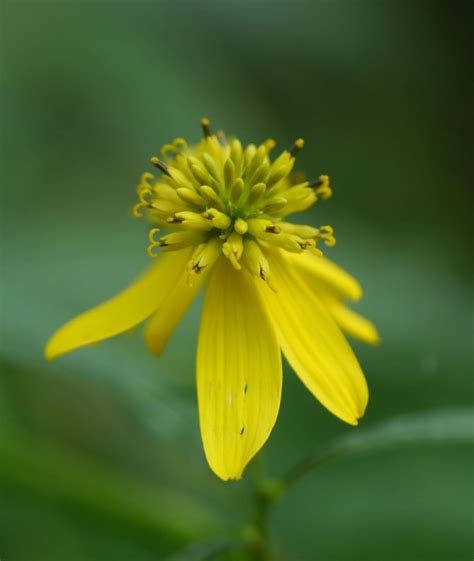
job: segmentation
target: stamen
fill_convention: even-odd
[[[244,241],[244,249],[242,257],[242,261],[251,274],[265,281],[272,290],[276,292],[276,289],[271,280],[270,270],[268,262],[264,255],[260,246],[257,242],[251,239],[249,239]]]
[[[209,267],[214,264],[221,254],[222,242],[219,238],[212,238],[209,242],[198,245],[195,250],[187,266],[188,272],[188,282],[192,287],[193,279],[193,275],[199,274],[207,267]]]
[[[150,257],[156,257],[158,253],[155,253],[155,248],[163,246],[160,242],[160,240],[156,240],[155,235],[161,230],[158,228],[151,228],[148,234],[149,243],[150,242],[147,248],[147,252]]]
[[[140,202],[135,205],[132,210],[133,215],[138,218],[143,217],[143,209],[151,207],[151,203],[152,191],[149,187],[145,187],[138,193]]]
[[[158,158],[157,157],[153,157],[149,160],[154,166],[161,170],[163,174],[170,176],[169,169],[167,165]]]
[[[196,230],[207,231],[211,230],[214,226],[211,221],[207,220],[200,214],[195,212],[189,211],[182,211],[175,213],[175,215],[167,219],[167,223],[177,224],[181,223],[189,229]]]
[[[149,182],[154,179],[154,175],[150,172],[146,172],[141,175],[139,184],[137,186],[137,193],[139,196],[141,192],[145,189],[151,189],[151,186]]]
[[[149,251],[153,256],[153,249],[157,246],[166,248],[166,251],[173,251],[181,249],[185,247],[198,245],[202,240],[202,232],[191,230],[175,231],[162,237],[158,240],[155,240],[154,235],[156,233],[157,229],[153,232],[151,230],[149,237],[150,242]]]
[[[159,255],[158,251],[155,252],[156,249],[161,247],[160,244],[150,244],[147,248],[147,250],[146,250],[149,257],[155,258]]]
[[[284,151],[272,161],[269,154],[276,144],[271,137],[259,145],[251,144],[243,149],[239,140],[227,140],[223,132],[212,133],[209,119],[203,117],[201,124],[204,136],[196,146],[189,146],[183,138],[176,138],[161,148],[162,159],[154,155],[149,161],[162,172],[156,175],[145,173],[137,186],[138,202],[133,208],[133,214],[138,217],[144,214],[158,226],[166,226],[171,230],[159,239],[155,238],[158,228],[150,229],[148,253],[154,257],[158,247],[171,251],[187,247],[198,248],[188,267],[189,275],[199,274],[204,266],[203,255],[211,254],[213,260],[223,254],[238,271],[244,263],[255,277],[268,281],[270,270],[263,254],[273,246],[282,250],[298,253],[305,251],[321,254],[316,245],[321,239],[328,247],[335,244],[333,230],[327,225],[319,229],[287,222],[287,216],[307,209],[318,200],[330,197],[332,193],[328,175],[321,175],[313,181],[306,181],[303,175],[297,181],[296,174],[291,176],[298,152],[304,147],[304,139],[298,138],[289,149]]]
[[[213,208],[211,208],[201,214],[204,218],[211,221],[215,227],[220,229],[225,230],[230,226],[231,222],[231,218],[227,215]]]
[[[178,152],[183,150],[187,148],[189,146],[188,145],[185,139],[179,137],[174,139],[172,144]]]
[[[299,241],[297,242],[301,249],[305,250],[312,247],[316,247],[314,246],[316,245],[314,240],[306,240],[302,241]]]
[[[135,204],[132,209],[132,213],[135,218],[141,218],[144,216],[143,211],[148,205],[146,205],[140,202],[140,203]]]
[[[281,229],[277,226],[273,225],[274,226],[268,226],[265,228],[265,232],[269,233],[273,233],[276,234],[280,233]]]
[[[318,238],[320,234],[320,229],[316,228],[310,226],[295,224],[288,222],[279,222],[277,225],[282,231],[287,233],[294,234],[304,239],[313,239]]]
[[[242,237],[238,234],[232,233],[222,247],[222,251],[225,257],[229,259],[231,263],[236,270],[241,270],[242,267],[238,261],[241,259],[243,252],[243,241]]]
[[[247,221],[248,227],[248,232],[253,236],[259,238],[266,239],[271,235],[278,232],[274,231],[275,226],[272,221],[266,219],[252,218]]]
[[[209,119],[207,118],[202,118],[201,121],[201,125],[203,132],[204,137],[206,138],[210,136],[211,136],[210,123]]]
[[[320,175],[317,179],[309,183],[309,187],[313,189],[316,195],[321,197],[324,201],[325,200],[331,197],[333,193],[333,191],[329,183],[329,175]]]
[[[269,138],[265,140],[263,144],[265,146],[267,153],[268,153],[275,148],[276,144],[276,142],[274,139],[270,138]]]
[[[316,243],[312,240],[304,240],[297,235],[281,232],[281,233],[274,235],[265,238],[265,242],[269,244],[280,248],[293,253],[302,253],[306,249],[310,247],[314,247]]]
[[[326,246],[331,247],[335,246],[336,244],[336,239],[334,235],[334,230],[331,226],[327,225],[323,226],[322,225],[319,229],[320,233],[319,238],[323,239]]]
[[[156,240],[155,237],[156,233],[160,232],[160,229],[156,227],[150,229],[148,234],[148,238],[151,244],[155,244],[159,243],[159,240]]]
[[[167,223],[174,224],[179,224],[184,222],[184,218],[181,218],[177,216],[167,217]]]
[[[303,149],[304,145],[304,141],[302,138],[298,138],[293,144],[289,150],[290,156],[295,157],[297,153]]]
[[[161,155],[165,158],[170,158],[170,159],[175,157],[177,153],[176,147],[172,144],[165,144],[161,149],[160,151]]]

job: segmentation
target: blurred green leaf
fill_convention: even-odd
[[[174,554],[166,559],[166,561],[207,561],[212,559],[219,554],[234,548],[238,546],[237,542],[232,540],[218,539],[214,539],[203,542],[199,542],[178,551]]]
[[[474,444],[474,408],[457,408],[439,410],[395,417],[366,430],[359,429],[346,436],[335,440],[325,451],[310,458],[289,471],[285,479],[287,487],[326,461],[354,454],[370,453],[381,450],[392,448],[430,444],[456,444],[461,443]]]
[[[88,460],[69,450],[61,450],[50,443],[30,438],[3,424],[0,428],[0,473],[2,481],[7,481],[13,486],[19,486],[34,492],[59,499],[81,510],[98,514],[104,518],[114,521],[129,532],[155,536],[161,532],[187,541],[204,536],[222,532],[222,525],[217,515],[208,506],[189,497],[165,489],[151,488],[121,473],[105,468],[97,462]]]

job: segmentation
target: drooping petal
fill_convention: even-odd
[[[345,299],[350,299],[354,301],[360,300],[362,296],[362,289],[358,281],[343,269],[328,259],[317,255],[308,250],[300,254],[289,255],[288,258],[291,262],[292,267],[298,271],[298,275],[304,278],[311,285],[314,281],[322,283]]]
[[[292,260],[288,260],[285,253],[267,249],[266,254],[269,261],[277,293],[273,292],[263,283],[257,283],[261,295],[273,320],[282,349],[292,367],[306,386],[321,403],[335,415],[350,424],[356,425],[358,420],[364,413],[368,398],[368,391],[366,381],[355,356],[334,320],[314,292],[310,290],[304,281],[292,267]]]
[[[235,271],[226,259],[222,259],[212,274],[205,298],[201,322],[197,358],[197,385],[201,431],[206,457],[212,470],[222,479],[239,479],[246,465],[266,441],[275,423],[280,403],[282,382],[281,355],[276,336],[256,291],[254,279],[245,271]]]
[[[288,254],[287,257],[295,271],[308,286],[322,301],[344,333],[369,344],[376,344],[380,343],[380,337],[376,328],[369,320],[359,315],[344,304],[344,300],[349,299],[357,301],[362,297],[362,290],[358,281],[341,268],[326,258],[305,251],[303,254],[295,255]]]
[[[176,286],[171,292],[168,297],[164,299],[147,323],[145,330],[145,341],[150,351],[159,356],[163,351],[171,335],[190,306],[200,289],[207,275],[207,270],[197,275],[193,275],[194,277],[192,284],[189,283],[186,275],[182,275]]]
[[[377,329],[374,324],[364,317],[352,310],[337,298],[329,293],[320,290],[319,293],[322,301],[342,331],[346,334],[365,343],[375,345],[380,343],[380,337]]]
[[[179,251],[163,253],[154,264],[149,267],[134,283],[116,296],[92,309],[85,312],[71,320],[54,333],[46,345],[45,352],[46,358],[51,360],[63,354],[87,345],[106,339],[130,329],[143,321],[152,314],[175,286],[183,274],[186,264],[190,257],[191,251],[186,249]]]

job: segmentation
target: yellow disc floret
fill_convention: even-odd
[[[288,215],[306,210],[319,199],[328,199],[332,194],[328,175],[321,175],[314,181],[295,182],[292,175],[296,154],[305,146],[302,138],[297,139],[289,150],[285,150],[272,162],[270,152],[275,146],[275,141],[270,138],[257,147],[254,143],[244,147],[238,139],[228,139],[221,131],[212,135],[209,119],[202,119],[203,138],[197,145],[189,146],[183,138],[176,138],[172,143],[164,145],[161,151],[162,159],[153,156],[150,161],[161,173],[156,177],[150,173],[144,173],[137,188],[139,201],[132,210],[136,217],[142,217],[145,211],[153,226],[150,230],[148,252],[153,257],[158,247],[168,252],[188,247],[196,247],[188,266],[190,278],[212,264],[223,254],[237,271],[244,267],[270,284],[270,272],[264,249],[271,245],[296,254],[305,251],[319,252],[316,244],[322,239],[328,247],[336,244],[331,226],[313,227],[294,224],[285,221]]]

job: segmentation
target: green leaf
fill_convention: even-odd
[[[170,557],[167,558],[166,561],[206,561],[214,558],[214,556],[239,546],[238,542],[226,539],[215,539],[193,544],[183,549],[181,549]]]
[[[441,409],[423,413],[409,414],[392,418],[374,427],[365,429],[358,429],[346,436],[335,440],[324,452],[309,458],[289,471],[284,479],[286,488],[326,461],[349,455],[378,451],[393,448],[421,445],[439,444],[448,445],[463,443],[474,444],[474,408],[462,407],[464,408]]]
[[[217,513],[204,504],[177,492],[146,485],[117,470],[108,468],[98,462],[89,460],[70,450],[62,449],[45,440],[30,438],[11,427],[1,425],[0,430],[0,479],[14,486],[28,489],[38,495],[54,497],[78,510],[97,514],[121,527],[128,532],[152,536],[163,532],[180,540],[188,541],[205,536],[223,532]]]

